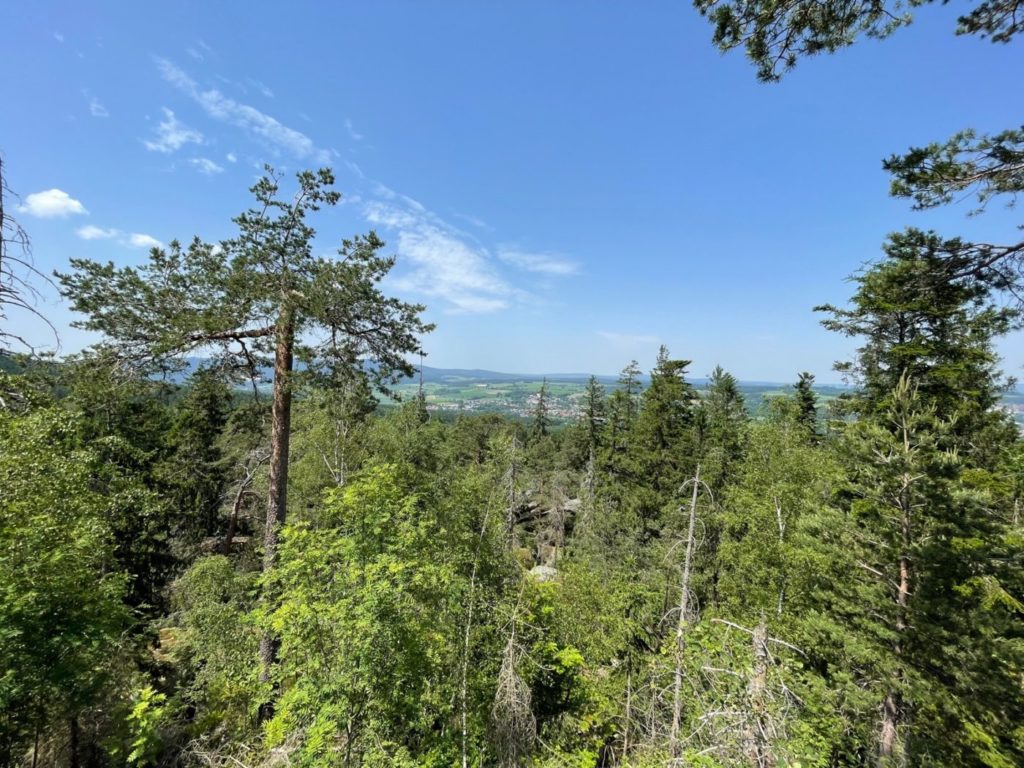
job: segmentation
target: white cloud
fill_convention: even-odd
[[[97,240],[112,240],[123,246],[128,247],[151,248],[164,246],[161,242],[148,234],[138,233],[127,233],[117,228],[109,228],[105,229],[97,226],[87,225],[76,230],[77,236],[84,240],[90,241]]]
[[[155,238],[147,234],[137,233],[132,233],[128,239],[129,244],[136,247],[153,248],[157,248],[162,247],[163,244]]]
[[[18,211],[40,218],[56,218],[89,213],[81,202],[71,197],[64,191],[56,188],[30,194],[25,198],[25,202],[18,207]]]
[[[501,260],[512,265],[529,272],[563,276],[575,274],[578,272],[578,266],[575,262],[559,257],[542,253],[532,253],[516,250],[501,250],[498,255]]]
[[[224,172],[224,168],[208,158],[194,158],[189,160],[189,163],[195,167],[201,173],[210,176]]]
[[[92,225],[87,225],[76,230],[76,234],[82,239],[87,240],[111,239],[117,237],[121,234],[116,228],[105,229]]]
[[[215,88],[204,90],[185,72],[168,60],[158,58],[157,63],[163,79],[197,102],[210,117],[239,127],[256,138],[285,151],[301,159],[309,159],[325,163],[331,161],[331,152],[318,148],[310,138],[301,132],[284,125],[274,118],[248,105],[240,103],[226,96]]]
[[[148,150],[164,153],[171,153],[188,143],[202,144],[203,136],[199,131],[190,128],[177,119],[173,111],[166,108],[162,108],[165,118],[159,125],[157,129],[157,138],[151,141],[145,139],[144,144]]]
[[[414,200],[377,184],[378,195],[387,199],[368,202],[363,209],[369,223],[398,231],[397,251],[403,263],[407,261],[412,266],[412,270],[395,278],[395,285],[400,289],[440,299],[446,303],[448,312],[465,313],[488,313],[508,308],[511,300],[521,294],[497,273],[485,250],[472,244],[458,231],[435,216]]]
[[[194,48],[190,47],[186,48],[186,52],[189,56],[198,61],[204,61],[204,55]]]
[[[62,33],[58,32],[54,32],[53,35],[54,38],[57,42],[62,43],[65,41],[65,37]]]
[[[354,127],[351,119],[345,118],[344,125],[351,139],[355,141],[361,141],[364,137],[364,135],[356,131]]]
[[[236,163],[237,161],[237,156],[233,153],[229,152],[226,156],[227,161],[231,163]]]
[[[109,112],[101,102],[96,97],[92,97],[89,102],[89,109],[91,116],[104,118],[109,116]]]
[[[632,334],[604,331],[598,331],[597,335],[609,342],[618,346],[631,348],[640,347],[647,347],[659,344],[661,340],[656,336],[644,334]]]

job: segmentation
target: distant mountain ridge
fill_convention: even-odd
[[[493,381],[511,382],[516,381],[533,382],[545,379],[554,383],[584,383],[593,375],[588,373],[545,373],[529,374],[500,372],[483,369],[439,368],[423,365],[422,370],[424,382],[448,382],[456,380]],[[741,384],[751,386],[779,387],[790,386],[798,379],[795,374],[792,382],[786,382],[763,380],[738,380]],[[605,385],[615,385],[618,381],[618,375],[593,374],[597,381]],[[828,382],[818,382],[818,386],[843,389],[852,388],[845,384]],[[687,377],[688,381],[696,385],[705,384],[710,380],[706,377]],[[646,384],[650,379],[649,373],[642,373],[639,377],[640,381]]]

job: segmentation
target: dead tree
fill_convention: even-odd
[[[460,678],[460,694],[461,760],[462,768],[468,768],[468,675],[471,637],[474,617],[475,597],[480,560],[490,514],[490,503],[482,519],[473,563],[470,577],[469,594],[467,600],[467,612],[463,635],[463,654]]]
[[[513,618],[513,626],[504,650],[494,702],[491,711],[491,728],[492,740],[497,751],[498,764],[504,768],[519,768],[530,754],[536,740],[536,721],[532,712],[530,688],[519,674],[517,668],[521,653],[515,639],[515,618]]]
[[[509,466],[503,478],[503,483],[505,487],[506,503],[506,532],[510,549],[514,540],[514,528],[517,520],[518,506],[517,481],[518,467],[517,459],[518,439],[513,435],[511,442]]]
[[[739,671],[748,668],[746,660],[734,659],[725,668],[705,666],[704,671],[713,677],[721,675],[742,679],[745,683],[743,693],[727,695],[714,709],[707,712],[702,719],[709,730],[703,741],[711,743],[705,752],[715,753],[722,762],[730,765],[742,764],[757,768],[773,768],[786,762],[778,755],[785,736],[788,712],[799,700],[777,673],[773,676],[776,667],[770,646],[777,645],[803,655],[799,648],[769,635],[767,621],[763,613],[759,623],[752,629],[730,621],[714,618],[711,622],[749,635],[751,657],[753,661],[751,672]]]
[[[8,351],[12,345],[32,351],[30,341],[8,328],[8,308],[27,312],[44,322],[50,329],[56,340],[56,331],[53,326],[36,308],[36,302],[40,295],[35,282],[52,284],[50,280],[34,266],[31,250],[31,244],[28,234],[9,213],[5,205],[7,198],[13,195],[7,184],[2,157],[0,157],[0,351]]]
[[[670,753],[673,761],[678,761],[681,756],[682,690],[684,672],[683,668],[686,639],[690,624],[692,607],[691,602],[691,581],[692,563],[695,546],[695,532],[697,517],[697,505],[700,489],[703,483],[700,478],[700,465],[698,464],[693,478],[683,485],[692,484],[692,493],[689,508],[686,546],[680,586],[680,598],[676,628],[676,639],[674,653],[674,674],[672,704],[672,719],[670,735]]]
[[[259,470],[270,458],[269,451],[260,449],[249,452],[242,467],[242,476],[233,498],[231,514],[221,547],[224,554],[230,554],[241,513],[246,501],[257,494],[251,489]]]
[[[748,688],[748,704],[750,713],[745,736],[745,753],[753,768],[774,768],[775,764],[771,749],[775,734],[774,726],[767,712],[767,683],[769,659],[767,627],[764,615],[752,634],[754,668]]]

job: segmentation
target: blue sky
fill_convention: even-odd
[[[850,353],[852,343],[820,329],[813,305],[844,302],[853,289],[846,277],[877,255],[885,234],[909,224],[998,241],[1012,238],[1016,219],[1002,208],[968,219],[965,208],[921,213],[888,196],[882,158],[969,126],[992,131],[1018,124],[1022,49],[952,35],[957,8],[924,7],[914,25],[884,42],[866,41],[837,55],[807,60],[779,85],[760,85],[742,54],[720,55],[710,43],[711,28],[686,2],[384,1],[364,3],[212,3],[27,3],[4,15],[0,141],[10,186],[22,196],[18,218],[32,236],[36,263],[45,272],[63,268],[74,255],[137,264],[152,242],[231,235],[230,218],[249,205],[248,189],[265,160],[286,171],[326,164],[334,166],[345,203],[316,220],[323,252],[332,252],[340,238],[375,227],[400,259],[386,290],[426,304],[438,328],[426,341],[429,365],[527,372],[616,372],[633,357],[648,369],[660,343],[693,362],[691,375],[703,376],[719,363],[745,380],[792,380],[801,369],[833,382],[832,362]],[[51,290],[38,307],[58,326],[64,353],[91,342]],[[1018,335],[1000,344],[1011,374],[1024,365],[1024,345]],[[44,327],[19,314],[16,327],[39,344],[53,344]]]

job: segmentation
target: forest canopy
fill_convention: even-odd
[[[783,393],[747,403],[737,377],[720,366],[698,381],[686,352],[661,346],[650,371],[627,359],[614,385],[591,376],[568,418],[556,417],[547,377],[519,415],[439,411],[420,386],[404,399],[393,388],[418,373],[433,329],[424,306],[390,295],[396,258],[374,230],[324,248],[313,225],[342,200],[329,167],[281,175],[267,165],[230,236],[216,243],[193,237],[154,247],[139,264],[74,257],[55,277],[63,296],[98,343],[62,359],[17,353],[4,310],[25,305],[29,285],[9,265],[31,267],[25,234],[0,204],[0,617],[0,766],[233,768],[425,766],[571,768],[845,768],[929,766],[1008,768],[1024,764],[1024,441],[1002,398],[1014,383],[1003,374],[995,345],[1022,326],[1022,241],[979,242],[913,227],[889,235],[868,266],[852,278],[849,301],[817,306],[822,325],[854,351],[835,367],[851,385],[826,403],[812,373],[797,370]],[[848,1],[697,0],[721,49],[744,48],[762,81],[778,81],[803,58],[894,32],[927,4]],[[968,129],[883,160],[893,194],[924,210],[964,200],[1014,202],[1024,183],[1024,128],[985,134]],[[1008,43],[1021,29],[1014,1],[985,0],[962,15],[956,32]]]

